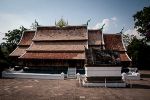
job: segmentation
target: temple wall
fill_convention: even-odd
[[[26,78],[33,79],[31,78],[36,79],[49,79],[60,80],[64,80],[64,73],[58,74],[41,74],[27,73],[23,73],[19,72],[21,73],[17,73],[13,72],[15,73],[11,72],[3,71],[2,73],[2,77],[7,78]]]
[[[73,60],[76,62],[72,62],[68,60],[26,60],[26,66],[31,67],[43,67],[43,66],[47,67],[45,66],[50,67],[62,67],[66,68],[71,67],[82,68],[84,65],[84,60]]]
[[[16,65],[19,66],[25,66],[25,61],[21,59],[19,59],[16,61]]]
[[[92,76],[121,76],[121,67],[111,66],[113,67],[96,67],[93,66],[89,67],[85,67],[85,76],[89,77]]]

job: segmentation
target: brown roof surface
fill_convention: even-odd
[[[87,45],[86,41],[74,41],[66,42],[68,41],[62,42],[55,41],[54,43],[54,41],[48,42],[37,42],[35,40],[31,46],[27,51],[84,51],[85,48],[83,47]]]
[[[64,40],[87,40],[87,26],[69,26],[61,28],[53,26],[49,27],[45,27],[47,26],[43,27],[38,27],[37,30],[36,35],[33,40],[36,41],[49,41]]]
[[[120,57],[121,61],[131,61],[131,60],[125,52],[120,52]]]
[[[88,45],[101,45],[102,37],[102,31],[100,30],[88,30]]]
[[[35,34],[35,31],[24,31],[23,35],[18,45],[30,45],[32,42],[32,40]]]
[[[9,55],[12,56],[20,56],[25,53],[25,50],[30,46],[19,46]]]
[[[85,59],[85,54],[83,53],[39,53],[27,52],[27,53],[19,58],[24,59]]]
[[[114,50],[125,51],[124,47],[123,46],[122,39],[120,34],[104,34],[103,38],[104,37],[105,48],[106,50],[110,50],[113,49]]]

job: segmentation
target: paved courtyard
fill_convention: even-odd
[[[131,88],[128,86],[124,88],[119,88],[91,87],[86,87],[80,86],[77,80],[75,79],[56,80],[52,80],[32,79],[0,79],[0,100],[150,100],[150,69],[149,71],[143,70],[139,70],[139,72],[141,75],[141,80],[139,81],[132,81],[132,88]]]

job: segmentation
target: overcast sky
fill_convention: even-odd
[[[146,7],[150,6],[150,0],[0,0],[0,43],[2,42],[2,38],[3,38],[5,34],[3,34],[9,31],[7,30],[19,29],[19,28],[22,24],[24,27],[29,29],[31,25],[35,20],[36,19],[39,24],[45,26],[51,26],[55,25],[55,20],[57,21],[63,16],[64,20],[68,20],[68,24],[71,25],[80,25],[85,24],[87,20],[91,19],[88,26],[89,29],[96,29],[100,28],[105,22],[104,31],[104,33],[119,33],[124,26],[123,34],[137,34],[136,29],[134,29],[134,21],[132,16],[138,11],[142,10],[144,6],[145,7]]]

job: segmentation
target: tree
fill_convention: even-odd
[[[137,28],[137,32],[138,31],[140,35],[145,37],[146,41],[150,41],[150,6],[148,7],[144,7],[143,10],[139,11],[137,11],[137,13],[133,15],[134,21],[135,21],[134,26],[134,28]]]
[[[1,44],[0,47],[0,72],[4,70],[4,69],[9,67],[9,65],[7,61],[6,60],[5,55],[2,51]]]
[[[20,29],[15,29],[11,31],[8,31],[8,33],[5,33],[5,38],[2,39],[6,41],[7,42],[3,42],[2,45],[4,45],[6,48],[8,52],[9,53],[10,53],[15,49],[17,45],[20,40],[22,34],[24,30],[28,30],[22,26],[21,25]]]
[[[16,48],[18,43],[19,43],[21,36],[24,30],[28,30],[22,26],[18,29],[15,29],[11,31],[8,31],[8,33],[5,33],[5,38],[2,39],[6,41],[7,42],[3,42],[1,45],[2,48],[3,46],[3,50],[1,47],[0,50],[0,64],[1,68],[0,66],[0,71],[5,70],[3,69],[7,68],[11,66],[14,66],[15,62],[15,59],[9,56],[10,53]]]
[[[149,65],[150,59],[150,55],[149,50],[150,52],[150,46],[149,46],[144,42],[143,41],[145,40],[141,39],[137,39],[135,36],[132,41],[127,47],[127,52],[130,57],[131,59],[132,57],[132,66],[134,67],[138,67],[140,69],[150,69]]]
[[[127,48],[127,46],[131,43],[134,38],[136,38],[136,36],[127,34],[125,34],[127,35],[123,34],[123,42],[126,48]]]

